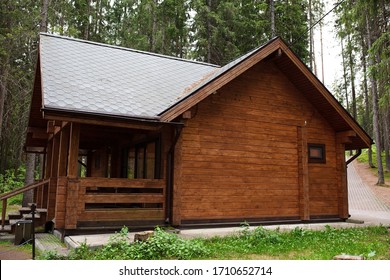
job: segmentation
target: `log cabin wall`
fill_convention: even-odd
[[[175,224],[198,223],[221,221],[280,220],[280,219],[301,220],[322,216],[338,215],[338,192],[339,180],[336,168],[336,143],[334,130],[276,66],[272,61],[259,63],[201,102],[194,109],[193,117],[187,120],[176,148],[175,158],[174,207],[173,220]],[[307,163],[307,143],[324,144],[326,148],[326,163]]]

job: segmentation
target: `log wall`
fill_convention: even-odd
[[[178,147],[180,159],[176,164],[175,185],[176,195],[174,204],[176,209],[181,209],[174,214],[175,224],[214,220],[279,219],[284,218],[301,219],[316,215],[330,215],[338,213],[335,137],[335,133],[329,124],[319,115],[315,109],[272,62],[261,62],[198,104],[193,118],[186,121]],[[325,164],[307,164],[307,151],[302,143],[321,143],[326,145],[327,160]]]

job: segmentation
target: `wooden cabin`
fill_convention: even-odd
[[[342,220],[349,218],[345,152],[368,147],[373,141],[324,86],[280,38],[276,38],[223,67],[103,44],[41,33],[33,96],[26,142],[26,151],[45,154],[44,180],[34,186],[37,205],[47,209],[47,221],[53,221],[56,229],[66,232],[88,229],[103,229],[126,226],[133,227],[148,227],[168,224],[174,226],[195,226],[252,223],[267,223]]]

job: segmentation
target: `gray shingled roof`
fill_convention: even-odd
[[[40,54],[43,96],[43,105],[45,109],[49,109],[91,113],[151,119],[157,118],[160,113],[179,102],[217,74],[222,69],[218,66],[128,49],[58,36],[45,34],[40,35]]]

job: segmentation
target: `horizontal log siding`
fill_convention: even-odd
[[[328,153],[335,153],[334,144],[334,133],[321,120],[317,120],[316,110],[300,94],[281,72],[271,63],[264,63],[254,67],[197,105],[196,117],[187,121],[182,132],[180,194],[180,217],[182,221],[217,219],[229,219],[295,217],[300,215],[299,195],[297,126],[303,126],[307,120],[314,127],[308,129],[308,141],[325,142]],[[325,166],[309,167],[314,175],[309,178],[320,185],[312,190],[313,201],[310,205],[316,213],[331,201],[334,189],[335,172],[331,170],[336,162],[330,158]],[[328,171],[326,175],[322,174],[324,168]]]
[[[315,115],[308,128],[308,143],[316,143],[325,144],[326,150],[326,164],[316,163],[309,163],[309,177],[310,215],[315,216],[331,216],[338,215],[338,199],[336,159],[336,136],[334,131],[330,127],[328,123],[321,116]]]
[[[241,76],[199,104],[195,118],[188,121],[182,133],[181,220],[265,218],[283,216],[299,216],[299,201],[296,126],[297,121],[302,121],[295,116],[302,110],[302,102],[293,102],[294,97],[284,98],[284,83],[272,82],[273,87],[279,88],[280,95],[275,95],[262,80],[279,80],[271,73],[260,73],[263,69],[254,69]],[[283,102],[272,102],[273,97]],[[290,104],[294,103],[294,109]]]

